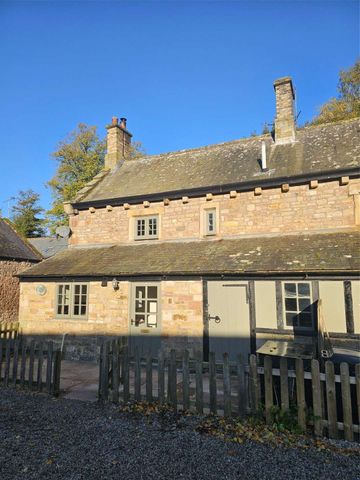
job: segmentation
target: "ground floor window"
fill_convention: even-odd
[[[134,308],[134,319],[131,320],[134,326],[143,326],[149,328],[157,328],[159,319],[159,287],[155,285],[137,285],[133,288],[135,289]]]
[[[65,283],[57,285],[56,306],[56,315],[59,317],[69,318],[76,317],[86,318],[88,307],[88,284],[84,283]]]
[[[283,285],[284,309],[286,325],[288,327],[296,327],[309,329],[313,328],[313,310],[312,305],[311,282],[284,282]]]

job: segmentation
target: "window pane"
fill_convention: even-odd
[[[306,311],[310,312],[311,306],[310,298],[300,298],[299,301],[299,311]]]
[[[286,313],[286,326],[296,326],[297,324],[296,317],[297,319],[297,314],[295,313]]]
[[[82,285],[81,288],[82,286],[81,291],[82,295],[86,295],[87,293],[87,285]]]
[[[137,236],[145,236],[145,220],[143,219],[138,219],[137,222],[137,230],[136,232]]]
[[[137,325],[141,325],[141,324],[145,323],[145,316],[143,315],[135,315],[135,324]]]
[[[58,305],[57,312],[58,315],[61,315],[62,313],[62,306],[60,305]]]
[[[75,305],[79,304],[80,295],[79,297],[79,295],[75,295],[74,298],[74,303]]]
[[[63,309],[63,313],[64,315],[68,315],[69,313],[69,306],[67,305],[65,305]]]
[[[297,310],[297,303],[296,298],[285,298],[285,307],[286,311],[292,311],[296,312]]]
[[[148,297],[148,298],[155,299],[157,298],[157,287],[153,286],[149,286],[148,289],[148,293],[147,291]]]
[[[149,314],[147,318],[147,326],[152,328],[156,328],[157,324],[157,318],[156,314]]]
[[[151,300],[147,302],[147,312],[150,313],[156,313],[157,311],[157,301]]]
[[[140,312],[145,312],[145,301],[141,300],[136,300],[135,306],[135,310],[137,313]]]
[[[298,292],[299,296],[306,296],[310,297],[310,285],[307,283],[299,283],[298,286]]]
[[[75,292],[74,291],[75,295],[78,295],[80,292],[80,285],[75,285],[75,290],[74,288]]]
[[[292,283],[285,283],[285,296],[292,297],[292,296],[296,296],[296,284]]]
[[[86,315],[86,305],[82,305],[81,308],[81,315]]]
[[[156,236],[157,234],[157,219],[155,218],[150,218],[149,221],[149,236]]]
[[[80,306],[76,305],[74,307],[74,315],[79,315],[79,307]]]
[[[136,287],[136,298],[139,299],[144,299],[145,297],[145,291],[146,287]]]

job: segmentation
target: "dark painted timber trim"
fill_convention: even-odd
[[[208,288],[207,281],[203,279],[202,283],[203,303],[203,357],[204,361],[208,361],[209,359],[209,351],[210,347],[209,343],[209,331],[208,308]]]
[[[282,330],[284,327],[283,303],[282,286],[282,281],[278,280],[277,279],[275,283],[276,295],[276,303],[277,319],[277,323],[278,329]]]
[[[117,206],[123,205],[124,203],[135,204],[141,203],[146,200],[149,201],[162,201],[165,197],[173,200],[180,199],[184,196],[198,197],[208,194],[206,193],[219,194],[229,193],[231,190],[242,191],[249,191],[256,187],[269,188],[279,187],[281,184],[286,183],[290,185],[298,185],[309,182],[311,180],[315,179],[321,182],[336,179],[342,176],[359,177],[359,168],[342,169],[304,174],[299,175],[279,177],[275,179],[258,179],[245,182],[239,182],[221,185],[214,185],[205,187],[162,192],[151,194],[112,198],[97,200],[72,203],[73,208],[80,210],[88,209],[90,207],[104,208],[108,205]]]
[[[128,274],[107,275],[103,274],[85,275],[36,275],[17,274],[13,276],[25,281],[57,281],[65,279],[71,281],[75,281],[75,279],[84,278],[96,280],[100,280],[104,278],[112,279],[115,277],[120,281],[124,281],[129,280],[133,281],[153,278],[163,280],[169,279],[176,280],[182,280],[186,279],[190,280],[203,278],[210,281],[213,280],[259,280],[296,280],[301,279],[305,281],[316,280],[338,281],[340,279],[355,280],[359,280],[360,271],[355,271],[351,272],[345,271],[337,272],[319,272],[313,273],[296,272],[292,273],[286,272],[272,272],[268,274],[260,273],[249,273],[249,272],[229,274],[209,273],[198,274],[184,273],[179,272],[175,274],[168,273],[164,274],[145,273],[132,275]]]
[[[256,354],[256,317],[255,294],[255,284],[254,280],[250,280],[248,286],[249,284],[249,309],[250,331],[250,350],[252,354]]]
[[[345,307],[345,311],[346,323],[347,333],[353,334],[354,332],[354,320],[353,307],[352,290],[351,281],[346,280],[346,281],[342,282],[344,283],[344,293]]]

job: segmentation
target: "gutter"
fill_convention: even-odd
[[[187,189],[175,190],[156,193],[103,199],[71,203],[73,207],[78,210],[84,210],[90,207],[105,207],[109,204],[113,206],[119,206],[125,203],[136,204],[145,200],[152,201],[162,201],[165,197],[173,200],[180,199],[185,195],[195,197],[203,196],[208,193],[219,194],[228,193],[232,190],[239,192],[251,190],[256,187],[273,188],[285,183],[292,185],[299,185],[315,179],[323,182],[329,180],[336,179],[342,176],[348,176],[352,178],[360,177],[360,170],[358,167],[303,174],[266,179],[262,179],[258,178],[250,181],[225,184],[219,184],[210,186]]]

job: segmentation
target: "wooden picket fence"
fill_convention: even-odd
[[[20,388],[37,391],[43,391],[58,397],[60,390],[61,356],[61,351],[55,350],[51,341],[45,343],[32,340],[29,342],[25,339],[16,338],[14,339],[0,339],[0,387],[19,386]]]
[[[1,322],[0,325],[0,339],[14,339],[18,337],[19,333],[19,322]]]
[[[248,365],[243,364],[240,355],[237,362],[230,362],[226,352],[221,363],[216,361],[214,352],[209,353],[209,362],[205,362],[199,357],[190,359],[188,350],[183,351],[181,356],[173,349],[167,357],[160,354],[159,358],[142,357],[137,348],[134,355],[130,355],[127,347],[115,340],[103,342],[100,355],[99,400],[110,400],[116,403],[134,401],[168,403],[176,410],[192,410],[200,414],[209,413],[227,416],[240,416],[263,413],[267,423],[272,424],[274,407],[285,413],[295,406],[298,425],[302,431],[310,428],[318,437],[325,434],[336,439],[342,430],[345,439],[352,441],[360,432],[359,424],[360,412],[360,364],[356,367],[354,376],[349,376],[349,365],[343,362],[340,367],[340,374],[335,374],[334,364],[330,361],[325,362],[325,371],[321,371],[318,360],[312,360],[309,371],[304,370],[304,361],[296,358],[295,367],[285,358],[281,358],[279,368],[273,368],[273,357],[264,357],[263,367],[259,365],[257,355],[250,355]]]

